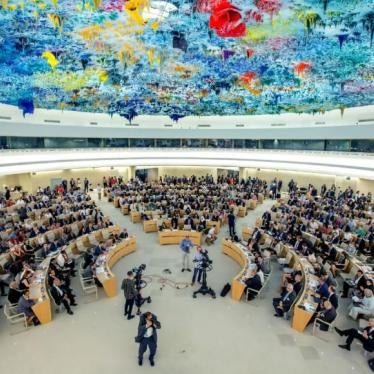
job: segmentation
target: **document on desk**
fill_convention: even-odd
[[[37,286],[33,287],[32,285],[29,289],[30,295],[30,299],[35,300],[39,299],[41,296],[41,292],[39,287]]]
[[[312,313],[315,311],[315,306],[307,302],[306,303],[305,301],[304,306],[305,311]]]

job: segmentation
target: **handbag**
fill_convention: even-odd
[[[140,336],[136,336],[135,339],[134,337],[135,343],[140,343],[142,339]]]

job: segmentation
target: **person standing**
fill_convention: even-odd
[[[180,245],[180,247],[182,251],[182,272],[184,272],[186,270],[190,272],[191,272],[190,265],[190,251],[193,246],[193,244],[190,238],[189,239],[189,235],[186,235],[186,236],[182,241]]]
[[[97,186],[98,200],[101,200],[101,193],[102,189],[99,183]]]
[[[89,187],[89,181],[86,177],[84,180],[84,192],[87,193],[88,193]]]
[[[137,293],[135,286],[134,276],[132,271],[128,271],[127,274],[127,278],[124,279],[122,283],[121,288],[123,290],[125,299],[124,314],[125,317],[127,314],[127,319],[130,320],[134,318],[136,316],[132,315],[132,311],[135,300]]]
[[[156,353],[157,347],[157,329],[161,329],[161,323],[157,320],[157,316],[148,311],[140,316],[138,328],[138,333],[135,338],[135,342],[139,343],[138,358],[138,363],[141,367],[143,363],[143,356],[146,351],[148,347],[150,352],[149,359],[151,366],[155,365],[154,361],[154,357]]]
[[[236,219],[233,211],[231,208],[229,215],[228,213],[228,217],[229,233],[231,238],[233,239],[235,235],[235,223]]]

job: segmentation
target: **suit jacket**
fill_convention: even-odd
[[[328,323],[330,323],[334,321],[337,315],[336,311],[334,307],[333,307],[330,309],[321,311],[320,314],[320,316],[318,318]],[[328,331],[328,325],[321,322],[320,325],[320,330],[323,331]]]
[[[328,299],[336,310],[338,307],[338,296],[334,293],[333,293],[329,295]]]
[[[260,290],[262,286],[261,279],[257,273],[254,277],[247,279],[245,283],[246,283],[247,287],[257,290]]]
[[[146,322],[145,313],[140,316],[138,328],[138,334],[136,338],[136,341],[140,343],[144,338],[144,334],[145,334],[147,329],[146,326]],[[153,314],[152,313],[154,325],[153,326],[153,333],[152,337],[155,343],[157,344],[157,329],[161,329],[161,323],[157,320],[157,316]]]
[[[370,326],[367,327],[363,330],[366,331],[367,331],[369,339],[364,342],[363,341],[363,345],[364,349],[368,351],[369,352],[373,352],[374,350],[374,328],[370,333]]]
[[[298,281],[300,282],[295,282],[294,285],[294,291],[297,296],[301,290],[303,286],[303,285],[302,281]]]
[[[366,281],[366,280],[365,276],[362,276],[359,280],[356,286],[357,289],[361,288],[359,287],[364,287],[365,289]]]
[[[256,242],[260,240],[262,235],[260,231],[258,230],[253,234],[252,239],[252,240]]]
[[[50,290],[52,296],[57,305],[60,305],[62,301],[64,296],[64,292],[60,286],[59,288],[63,292],[62,296],[54,285]]]
[[[288,292],[286,291],[284,291],[281,296],[281,300],[283,305],[283,311],[285,312],[289,311],[290,308],[297,296],[294,290],[292,293],[288,294],[287,298],[286,296]]]

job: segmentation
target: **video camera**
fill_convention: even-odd
[[[135,287],[138,291],[136,296],[135,299],[135,305],[138,307],[136,315],[140,315],[141,313],[140,307],[146,302],[151,303],[151,297],[142,297],[141,293],[141,289],[147,286],[147,282],[144,280],[142,280],[142,274],[145,269],[146,269],[146,264],[142,264],[137,267],[133,268],[132,271],[134,275]]]
[[[146,265],[144,264],[139,265],[139,266],[132,269],[133,275],[134,273],[135,286],[138,290],[145,287],[145,285],[143,285],[142,276],[143,271],[146,269]]]
[[[208,270],[212,270],[212,265],[213,261],[209,259],[208,251],[204,250],[206,251],[201,251],[202,258],[201,261],[200,266],[204,269]]]

